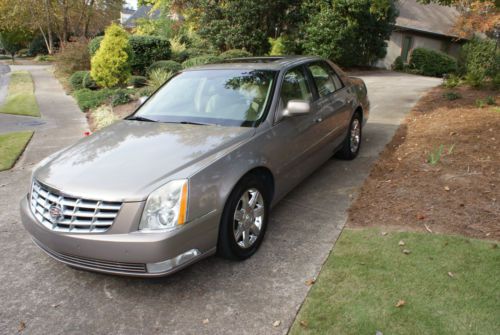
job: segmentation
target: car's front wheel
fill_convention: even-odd
[[[360,113],[356,112],[352,118],[349,126],[349,130],[340,150],[337,152],[336,156],[342,159],[351,160],[355,158],[358,154],[360,149],[362,137],[362,122]]]
[[[269,206],[270,201],[269,197],[269,193],[263,180],[254,175],[248,175],[241,180],[236,186],[229,197],[225,206],[221,221],[218,244],[218,254],[225,258],[239,260],[243,260],[249,257],[255,253],[262,242],[267,226]]]

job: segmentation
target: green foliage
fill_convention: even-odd
[[[107,105],[103,105],[103,106],[98,107],[90,112],[92,116],[93,122],[95,127],[95,131],[103,128],[108,126],[112,124],[118,120],[118,118],[113,112],[111,107]]]
[[[187,48],[186,43],[183,42],[182,38],[183,37],[179,35],[169,39],[170,44],[171,48],[171,59],[181,63],[190,57],[186,50]]]
[[[427,161],[428,163],[433,166],[437,164],[441,159],[442,154],[443,152],[444,146],[441,144],[439,147],[430,152]]]
[[[158,69],[162,69],[168,72],[176,73],[182,70],[182,64],[172,60],[161,60],[163,61],[158,61],[153,63],[152,65],[148,67],[147,73],[151,73],[154,70]]]
[[[132,86],[136,88],[143,87],[147,85],[147,78],[143,76],[134,76],[134,75],[130,77],[127,83],[127,85]]]
[[[482,87],[488,79],[491,79],[494,83],[499,80],[500,72],[500,49],[496,48],[495,40],[487,39],[474,38],[462,47],[460,59],[460,67],[466,78],[467,83],[474,87]]]
[[[136,21],[136,26],[134,29],[134,34],[142,36],[155,36],[162,37],[168,39],[172,37],[174,33],[173,28],[173,22],[170,18],[163,16],[154,19],[146,18],[141,18]]]
[[[95,81],[92,77],[90,71],[86,71],[86,72],[83,78],[82,85],[83,88],[93,89],[97,89],[98,87],[97,83]]]
[[[446,74],[450,74],[457,71],[457,62],[454,58],[443,53],[428,49],[422,48],[417,48],[412,51],[409,67],[415,70],[420,74],[427,76],[434,76],[441,77]]]
[[[278,56],[287,54],[286,53],[286,49],[285,45],[283,41],[283,37],[279,37],[277,38],[270,38],[268,39],[271,46],[271,51],[270,49],[269,55],[274,56]]]
[[[129,46],[129,42],[127,34],[121,27],[116,24],[111,24],[106,30],[104,39],[102,41],[100,46],[91,61],[91,75],[98,85],[104,87],[113,87],[125,83],[130,75],[129,54],[128,55]]]
[[[54,57],[50,55],[45,55],[41,54],[43,55],[37,55],[34,60],[38,62],[51,62],[55,60],[55,57]]]
[[[329,1],[310,2],[310,19],[304,25],[303,30],[305,31],[304,46],[306,53],[317,55],[327,58],[343,66],[369,65],[386,55],[387,42],[394,27],[397,11],[393,0],[378,0],[374,1],[366,0],[333,0]]]
[[[488,105],[492,106],[496,105],[496,101],[495,97],[491,96],[486,97],[488,98],[482,99],[477,99],[476,101],[476,105],[478,108],[482,108],[487,106]]]
[[[445,81],[444,79],[443,86],[446,88],[450,88],[448,89],[454,88],[460,85],[461,81],[461,79],[458,75],[454,74],[450,74],[450,75],[445,76]]]
[[[136,97],[144,97],[144,96],[148,97],[155,92],[154,91],[150,86],[146,86],[137,90],[136,95]]]
[[[42,35],[38,33],[32,40],[29,44],[28,49],[28,56],[45,55],[48,53],[47,47],[44,39]]]
[[[69,81],[72,90],[78,90],[83,88],[83,79],[88,73],[88,71],[76,71],[70,76]]]
[[[58,52],[55,57],[55,64],[57,69],[68,76],[77,71],[90,69],[90,58],[87,47],[87,42],[84,40],[80,40],[70,43],[66,43],[63,49]]]
[[[189,59],[182,63],[183,68],[187,68],[208,64],[216,63],[221,61],[221,58],[217,56],[213,55],[203,55],[205,56],[200,56],[192,58]]]
[[[114,92],[114,93],[111,98],[111,102],[112,106],[115,106],[125,104],[131,101],[130,93],[129,90],[125,89],[119,89]]]
[[[20,29],[13,30],[5,30],[0,32],[0,44],[5,51],[10,54],[13,60],[16,53],[17,53],[27,45],[30,40],[31,36],[27,31]]]
[[[395,60],[391,67],[395,71],[403,71],[405,69],[405,65],[401,56],[397,56]]]
[[[169,59],[171,54],[169,41],[164,38],[149,36],[139,36],[131,35],[129,41],[132,52],[131,54],[130,63],[133,73],[142,75],[145,74],[147,68],[153,63],[160,60]]]
[[[449,92],[445,92],[443,95],[444,98],[450,101],[456,100],[461,98],[462,97],[460,93],[451,91]]]
[[[91,57],[93,57],[99,48],[101,43],[104,38],[104,36],[98,36],[94,38],[88,43],[88,51]]]
[[[156,69],[150,72],[149,77],[148,86],[152,92],[156,91],[159,87],[160,87],[169,79],[172,77],[173,73],[169,71],[165,71],[164,69]]]
[[[76,100],[79,107],[84,111],[97,107],[101,105],[106,101],[114,94],[114,90],[106,88],[99,90],[92,90],[85,88],[84,89],[78,90],[73,92],[73,95]]]
[[[237,49],[232,49],[224,52],[219,55],[219,58],[223,60],[235,58],[251,57],[252,55],[251,53],[245,50]]]

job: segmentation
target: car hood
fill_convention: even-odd
[[[67,195],[97,200],[122,201],[137,201],[144,200],[150,192],[172,179],[186,178],[213,160],[221,156],[255,133],[255,128],[233,127],[226,127],[211,125],[195,125],[130,121],[124,120],[82,139],[74,145],[57,153],[35,171],[34,176],[38,181]]]

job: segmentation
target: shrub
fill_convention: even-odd
[[[136,36],[134,35],[130,37],[129,41],[132,51],[130,62],[131,67],[133,72],[137,74],[145,74],[148,67],[155,62],[160,60],[169,59],[171,54],[170,49],[170,44],[167,39],[150,36]]]
[[[422,48],[417,48],[411,53],[410,63],[410,67],[418,71],[418,73],[427,76],[434,76],[441,77],[445,74],[453,73],[457,71],[457,63],[454,58],[443,53],[428,49]]]
[[[151,71],[151,72],[149,76],[148,86],[153,92],[155,91],[169,79],[172,77],[173,73],[169,71],[166,71],[162,69],[158,69]]]
[[[150,86],[147,86],[143,87],[138,90],[137,91],[135,96],[138,98],[145,96],[149,97],[150,95],[154,93],[154,91]]]
[[[283,37],[279,37],[277,38],[269,38],[269,42],[271,46],[271,51],[270,49],[269,55],[274,56],[283,55],[286,53],[285,48],[286,50],[285,45],[283,39]]]
[[[490,39],[484,39],[474,38],[462,47],[460,59],[460,67],[466,76],[466,80],[471,86],[480,87],[490,78],[495,82],[495,77],[498,77],[500,70],[500,51],[496,49],[496,42]]]
[[[55,58],[53,56],[49,55],[37,55],[34,60],[38,62],[51,62],[55,60]]]
[[[83,78],[82,84],[83,88],[93,89],[97,89],[98,87],[97,83],[95,81],[91,76],[90,71],[86,71],[86,72]]]
[[[128,81],[127,84],[127,85],[132,86],[136,88],[143,87],[147,85],[147,78],[143,76],[131,76]]]
[[[111,24],[106,30],[104,39],[103,39],[99,48],[93,57],[91,63],[91,75],[98,85],[104,87],[113,87],[123,83],[127,80],[130,75],[129,56],[127,51],[129,50],[129,44],[127,34],[125,30],[116,24]]]
[[[110,89],[103,89],[94,91],[86,88],[72,92],[80,108],[84,111],[100,106],[102,104],[111,97],[114,93],[114,91]]]
[[[203,55],[205,56],[200,56],[192,58],[189,59],[182,63],[183,68],[187,68],[206,64],[216,63],[222,60],[218,56],[212,55]]]
[[[57,70],[68,75],[69,75],[77,71],[90,69],[90,57],[88,52],[86,39],[85,41],[84,39],[64,44],[64,46],[60,51],[55,57],[55,63]]]
[[[91,57],[93,57],[99,48],[104,36],[100,36],[93,38],[88,44],[88,51]]]
[[[86,74],[88,74],[88,71],[76,71],[70,76],[69,81],[72,90],[79,90],[83,88],[83,79]]]
[[[114,92],[114,93],[111,98],[111,102],[112,106],[115,106],[125,104],[131,101],[129,90],[125,89],[119,89]]]
[[[101,129],[110,125],[118,120],[118,118],[113,112],[111,108],[111,107],[105,105],[97,108],[96,110],[92,111],[92,117],[94,122],[95,130],[97,130]]]
[[[46,55],[48,52],[46,44],[42,34],[37,34],[30,43],[28,47],[28,55],[31,56],[42,55]]]
[[[461,79],[458,75],[454,74],[451,74],[444,77],[444,79],[443,86],[446,88],[454,88],[461,84]]]
[[[159,61],[155,62],[148,68],[147,72],[149,73],[157,69],[163,69],[163,70],[175,73],[181,71],[183,66],[179,63],[172,60],[165,60],[163,61]]]
[[[395,60],[391,67],[394,71],[403,71],[405,69],[405,65],[401,56],[397,56]]]
[[[249,57],[253,55],[249,52],[245,50],[237,49],[230,49],[232,50],[228,50],[220,54],[219,57],[224,60],[234,58]]]
[[[462,96],[457,92],[447,92],[443,94],[443,97],[450,101],[456,100],[461,98]]]

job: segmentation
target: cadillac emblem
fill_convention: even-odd
[[[64,216],[62,207],[59,205],[52,205],[49,209],[49,214],[53,221],[56,222],[60,221]]]

